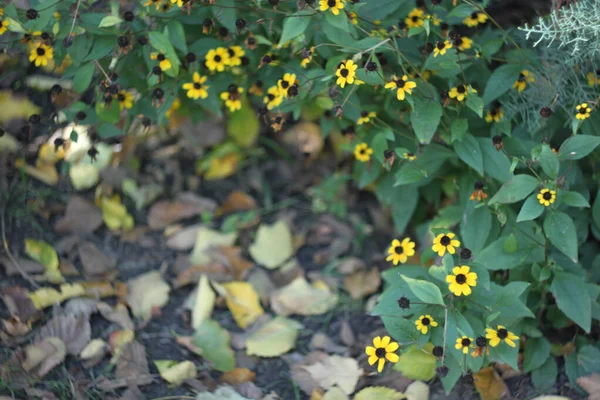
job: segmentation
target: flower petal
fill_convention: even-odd
[[[375,355],[377,349],[371,346],[367,346],[365,349],[365,353],[370,356]]]
[[[378,372],[381,373],[383,369],[385,362],[385,358],[380,358],[379,361],[378,368]]]
[[[374,365],[377,361],[380,358],[375,355],[368,357],[368,361],[369,365]]]
[[[396,342],[392,342],[387,346],[386,346],[385,350],[387,353],[391,353],[397,351],[399,347],[399,344]]]
[[[398,362],[399,360],[399,356],[397,354],[393,353],[387,353],[386,355],[386,359],[391,362],[394,363]]]
[[[378,336],[373,339],[373,344],[375,348],[379,348],[382,347],[381,344],[381,340],[380,336]]]
[[[382,339],[379,347],[383,348],[387,347],[391,340],[392,339],[388,336],[384,336]]]

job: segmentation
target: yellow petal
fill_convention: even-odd
[[[390,344],[386,346],[385,350],[387,353],[391,353],[396,351],[399,347],[399,344],[396,342],[391,342]]]
[[[373,343],[375,348],[379,348],[382,347],[381,344],[381,338],[378,336],[373,339]]]
[[[399,360],[399,356],[397,354],[393,353],[387,353],[386,355],[386,359],[391,362],[394,363],[398,362]]]
[[[367,346],[365,349],[365,353],[370,356],[375,355],[377,349],[371,346]]]
[[[378,372],[381,373],[383,369],[385,362],[385,358],[381,358],[379,359],[378,368]]]
[[[369,365],[374,365],[377,361],[379,358],[375,355],[373,355],[369,357],[368,360]]]
[[[379,347],[383,348],[387,347],[391,340],[392,339],[388,336],[384,336],[382,339]]]

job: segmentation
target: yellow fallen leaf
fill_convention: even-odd
[[[199,328],[203,321],[210,318],[214,307],[216,296],[210,285],[208,278],[204,273],[199,280],[195,302],[192,312],[192,327],[196,330]]]
[[[135,337],[133,330],[128,329],[124,330],[116,331],[110,334],[109,339],[109,344],[113,355],[110,361],[111,364],[116,364],[125,346],[133,342]]]
[[[12,119],[19,119],[17,118],[28,119],[33,114],[39,114],[41,109],[34,104],[25,96],[14,96],[11,91],[4,90],[0,92],[0,124],[4,125],[8,121]]]
[[[128,231],[134,228],[134,224],[133,217],[128,212],[126,208],[122,203],[119,195],[116,194],[111,197],[101,195],[97,200],[97,202],[102,212],[104,222],[109,229],[113,231],[121,230]]]
[[[245,328],[256,320],[260,316],[264,313],[264,311],[260,303],[259,297],[252,285],[246,282],[238,281],[234,281],[222,285],[226,292],[226,303],[232,314],[236,322],[240,327]]]
[[[207,254],[209,249],[218,246],[231,246],[237,240],[237,233],[233,232],[233,233],[226,234],[201,226],[203,227],[198,228],[195,245],[190,256],[190,263],[193,265],[202,265],[211,262],[211,257]]]
[[[196,377],[196,366],[190,361],[179,362],[171,360],[156,360],[154,362],[158,370],[161,377],[166,381],[176,386],[177,386],[187,379],[192,379]]]
[[[141,275],[127,282],[128,290],[127,301],[131,308],[134,316],[145,320],[151,317],[153,307],[162,307],[168,302],[169,298],[170,287],[163,279],[158,271],[152,271]]]
[[[247,355],[256,355],[262,357],[274,357],[282,355],[295,347],[295,342],[299,331],[303,326],[294,320],[282,317],[278,317],[268,322],[246,339]]]
[[[428,385],[421,381],[414,381],[406,388],[405,393],[407,400],[429,400],[429,396],[430,390]]]
[[[217,180],[226,178],[230,176],[236,172],[238,166],[241,159],[241,154],[238,152],[233,152],[226,155],[219,157],[213,157],[210,162],[208,170],[204,174],[204,178],[207,180]]]
[[[391,388],[385,387],[367,387],[358,392],[354,397],[354,400],[397,400],[406,399],[407,397],[403,394]]]
[[[69,175],[73,186],[75,190],[80,191],[89,189],[95,186],[98,182],[100,177],[98,168],[94,165],[88,164],[76,164],[71,166],[69,170]]]
[[[249,248],[249,252],[255,261],[269,269],[274,269],[280,266],[293,255],[293,247],[292,236],[289,228],[285,221],[281,220],[272,225],[261,224],[257,231],[255,241]]]
[[[36,309],[40,310],[55,304],[59,304],[67,299],[84,295],[85,291],[82,285],[78,284],[64,284],[60,286],[60,291],[50,287],[43,287],[29,294],[29,296],[33,303]]]
[[[38,153],[38,157],[36,163],[46,164],[53,165],[59,161],[64,158],[65,152],[64,146],[57,149],[54,144],[45,143],[40,146],[40,148]]]
[[[55,186],[58,182],[59,178],[58,173],[54,165],[45,164],[41,164],[35,167],[24,163],[22,160],[16,160],[15,163],[16,168],[21,169],[28,175],[50,186]]]
[[[107,351],[108,345],[104,340],[100,339],[92,339],[80,353],[80,359],[87,360],[92,359],[103,355]]]
[[[499,400],[504,398],[509,395],[509,391],[505,383],[494,368],[491,366],[482,369],[473,375],[474,381],[474,385],[480,395],[482,400]]]
[[[32,239],[25,239],[25,252],[30,258],[40,263],[45,267],[45,271],[44,275],[45,279],[52,283],[59,283],[65,280],[64,279],[59,269],[60,262],[59,261],[58,256],[54,248],[46,242]]]
[[[323,281],[317,281],[311,285],[306,280],[304,277],[298,277],[289,284],[273,293],[271,297],[271,306],[278,315],[286,316],[294,314],[305,315],[317,315],[325,313],[337,304],[338,300],[338,296],[330,291],[329,287]]]
[[[338,387],[334,387],[329,390],[323,395],[322,400],[348,400],[349,398],[344,392],[343,390]]]

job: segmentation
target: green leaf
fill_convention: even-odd
[[[511,89],[512,85],[518,80],[522,67],[521,65],[507,64],[495,69],[488,80],[484,92],[483,100],[485,104],[489,104],[494,100],[498,98]]]
[[[113,26],[118,24],[122,22],[122,19],[119,17],[110,15],[103,18],[98,26],[100,28]]]
[[[534,338],[527,340],[525,346],[523,364],[523,372],[527,373],[532,371],[542,366],[550,354],[550,343],[546,338],[540,337],[542,338]]]
[[[433,347],[432,343],[429,343],[421,349],[414,345],[410,346],[407,351],[401,354],[398,362],[394,365],[394,369],[401,372],[403,376],[409,379],[427,381],[431,379],[435,376],[436,361],[436,357],[431,354]]]
[[[216,321],[210,320],[205,320],[196,331],[194,335],[194,343],[202,352],[202,357],[212,362],[216,370],[224,372],[234,369],[236,364],[234,353],[230,346],[230,337],[229,332],[221,327]]]
[[[541,152],[539,158],[540,164],[543,170],[550,178],[555,179],[558,175],[560,166],[559,161],[557,156],[551,149],[547,144],[543,144]]]
[[[237,11],[239,4],[237,4],[236,0],[219,0],[218,5],[220,7],[209,7],[212,8],[213,15],[218,22],[223,25],[231,32],[236,32],[236,27],[235,23],[237,19]]]
[[[228,113],[227,132],[230,137],[239,145],[243,147],[250,147],[257,139],[260,128],[260,123],[257,116],[247,99],[244,98],[242,102],[242,109]]]
[[[360,9],[360,15],[371,20],[381,20],[392,13],[396,11],[401,5],[406,4],[406,0],[380,0],[367,2]]]
[[[600,136],[578,135],[571,137],[561,144],[558,154],[559,159],[564,160],[578,160],[590,154],[600,143]]]
[[[148,36],[152,47],[159,52],[163,52],[165,56],[171,63],[173,66],[164,72],[169,76],[174,77],[178,76],[180,62],[176,52],[171,43],[170,39],[164,34],[156,31],[151,31]]]
[[[467,107],[480,117],[483,117],[483,109],[484,103],[483,99],[476,94],[474,93],[470,93],[467,97],[466,102]]]
[[[388,142],[386,138],[386,132],[384,131],[376,134],[372,139],[370,144],[374,152],[373,155],[375,159],[382,163],[384,162],[384,151],[388,149]]]
[[[330,12],[325,12],[325,23],[331,25],[331,26],[344,32],[349,32],[348,18],[344,12],[341,13],[337,16]]]
[[[544,232],[552,244],[559,250],[574,262],[577,262],[578,256],[577,236],[574,222],[567,214],[560,212],[549,213],[544,222]]]
[[[499,203],[502,204],[508,204],[517,202],[525,198],[539,185],[539,181],[535,178],[529,175],[516,175],[502,186],[496,194],[490,199],[489,204]]]
[[[295,38],[299,35],[305,32],[312,18],[307,16],[305,12],[298,12],[288,17],[284,20],[283,29],[281,35],[278,45],[281,46],[285,43]]]
[[[521,222],[526,221],[533,220],[538,217],[543,213],[545,208],[539,201],[535,193],[527,198],[522,207],[517,217],[517,222]]]
[[[167,25],[168,36],[172,44],[183,53],[188,53],[188,49],[185,38],[185,32],[182,23],[175,19],[171,19]]]
[[[584,290],[585,284],[584,279],[576,275],[570,273],[557,271],[553,280],[550,289],[556,301],[558,307],[564,314],[588,333],[590,332],[591,324],[591,300],[588,291]]]
[[[426,176],[426,172],[413,163],[405,163],[400,169],[396,175],[396,179],[395,186],[405,185],[418,182]]]
[[[454,148],[456,152],[460,159],[477,171],[483,177],[483,161],[482,152],[478,142],[472,135],[466,134],[463,140],[458,142],[454,142]]]
[[[512,269],[517,267],[523,263],[527,258],[529,253],[529,249],[519,249],[518,251],[510,253],[505,251],[504,247],[506,238],[500,238],[485,248],[480,253],[475,255],[475,260],[479,263],[483,265],[489,270],[495,270]]]
[[[411,116],[411,123],[417,137],[421,144],[428,144],[434,136],[440,122],[443,111],[442,106],[436,101],[424,99],[416,97],[414,100],[414,107]]]
[[[82,65],[76,71],[73,80],[73,89],[78,93],[83,93],[89,86],[91,82],[93,75],[95,71],[95,64],[90,62]]]
[[[91,50],[87,56],[82,61],[98,61],[103,58],[111,52],[115,46],[115,40],[113,36],[97,36],[94,40]]]
[[[592,209],[592,217],[596,227],[600,228],[600,188],[596,194],[596,198]]]
[[[399,316],[398,317],[382,316],[382,320],[386,329],[389,333],[392,338],[399,342],[404,344],[412,342],[417,342],[420,334],[419,331],[417,331],[415,323],[403,317]],[[400,310],[399,309],[396,302],[396,309]]]
[[[483,160],[484,170],[487,175],[501,182],[506,182],[514,176],[510,170],[511,164],[507,156],[502,152],[496,150],[493,146],[491,138],[476,138],[480,145],[483,155]]]
[[[464,118],[458,118],[453,120],[451,127],[451,138],[452,142],[458,141],[462,141],[468,129],[468,120]]]
[[[474,254],[478,254],[484,247],[486,243],[492,227],[492,215],[487,207],[478,207],[470,206],[465,211],[461,224],[461,236],[464,242],[465,247],[469,248]]]
[[[538,391],[543,392],[547,392],[555,385],[558,374],[558,368],[556,360],[553,356],[549,356],[544,363],[538,368],[532,371],[532,382],[534,386]]]
[[[562,190],[559,194],[559,199],[565,204],[572,207],[585,208],[590,206],[589,202],[585,198],[583,195],[578,192],[572,191],[568,191],[562,192]]]
[[[102,138],[109,138],[121,136],[123,135],[123,132],[117,126],[112,123],[110,123],[106,122],[99,125],[97,129],[98,133],[98,135]]]
[[[439,288],[435,284],[422,280],[413,279],[408,277],[402,274],[401,277],[408,285],[411,290],[415,295],[418,298],[424,303],[433,304],[444,305],[443,297]]]

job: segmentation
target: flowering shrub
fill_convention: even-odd
[[[583,61],[572,74],[579,85],[590,87],[564,100],[552,89],[552,78],[535,71],[549,70],[554,61],[541,59],[517,33],[502,30],[484,9],[489,1],[453,0],[300,0],[296,2],[273,0],[151,0],[130,2],[34,2],[28,11],[9,3],[0,14],[1,38],[14,37],[8,51],[27,53],[29,63],[72,80],[75,93],[92,95],[92,102],[77,101],[60,110],[59,123],[89,124],[97,133],[87,153],[92,161],[98,156],[97,142],[131,133],[134,126],[164,124],[180,113],[197,121],[224,114],[229,120],[228,138],[199,162],[201,172],[216,164],[240,159],[245,149],[254,145],[260,120],[275,131],[299,119],[318,121],[323,136],[345,137],[341,146],[354,161],[353,176],[356,186],[373,190],[382,205],[391,209],[396,230],[404,233],[412,220],[416,235],[391,238],[387,258],[391,267],[383,274],[387,285],[373,313],[382,317],[391,337],[377,337],[365,351],[380,372],[386,361],[397,362],[398,343],[401,353],[419,348],[436,358],[438,374],[449,391],[463,373],[475,372],[496,360],[531,373],[538,388],[552,387],[558,371],[554,355],[564,354],[569,380],[597,371],[598,350],[585,335],[600,316],[598,283],[600,224],[597,166],[600,125],[598,106],[598,70],[589,68],[598,60]],[[546,336],[555,329],[568,329],[574,345],[555,350]],[[60,158],[59,148],[79,139],[74,129],[70,136],[53,142]],[[415,238],[425,238],[419,258],[415,258]],[[58,84],[48,90],[53,100],[64,90]],[[542,86],[546,97],[527,98]],[[28,128],[39,123],[39,115],[30,117]],[[521,100],[532,106],[520,112]],[[519,348],[525,349],[520,365]]]

